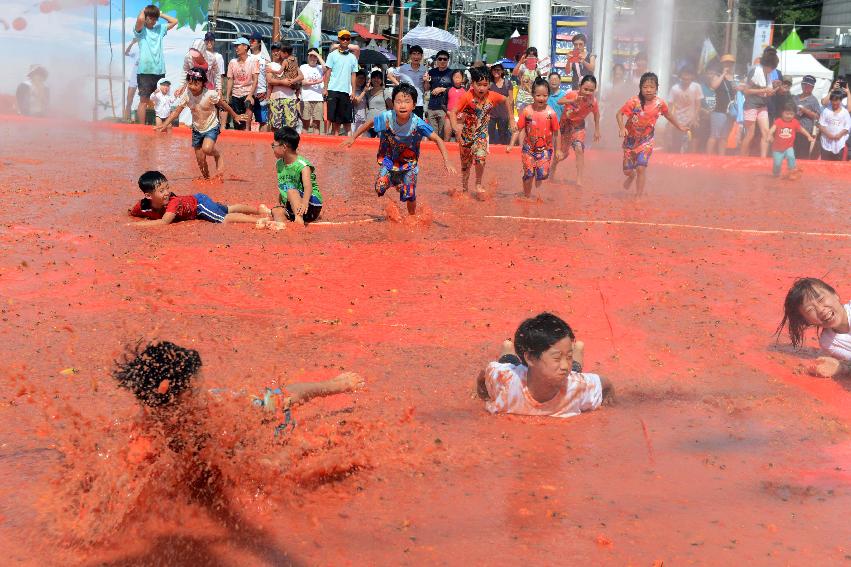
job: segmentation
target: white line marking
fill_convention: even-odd
[[[625,225],[670,228],[678,228],[702,230],[734,233],[764,235],[790,235],[844,238],[851,238],[851,234],[845,233],[812,232],[804,231],[769,230],[749,229],[744,229],[717,227],[676,223],[658,223],[637,221],[617,220],[573,219],[547,218],[500,215],[487,215],[483,218],[510,220],[523,220],[543,222],[578,224],[600,224]]]
[[[343,225],[364,224],[378,222],[383,219],[369,218],[371,219],[363,219],[347,221],[317,221],[309,224],[312,226],[314,225],[319,226],[339,226]]]

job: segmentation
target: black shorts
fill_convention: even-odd
[[[340,124],[351,124],[353,121],[353,106],[349,94],[337,91],[328,91],[326,107],[327,113],[327,121]]]
[[[245,114],[247,110],[252,110],[247,107],[246,102],[247,97],[241,97],[231,96],[229,103],[231,107],[237,115],[241,115]],[[234,120],[233,125],[235,130],[242,130],[246,129],[246,123],[240,122]]]
[[[308,209],[303,216],[305,223],[309,223],[318,219],[321,213],[322,206],[317,206],[313,204],[309,204]],[[295,215],[288,200],[284,206],[285,217],[291,222],[295,221]]]
[[[821,155],[821,159],[825,161],[844,161],[845,155],[845,148],[838,153],[834,153],[827,150],[822,147],[820,150]]]
[[[157,88],[157,82],[166,76],[162,74],[137,74],[137,87],[140,98],[150,98],[150,96]]]

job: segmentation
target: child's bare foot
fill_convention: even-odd
[[[578,187],[583,187],[583,181],[581,178],[577,177],[575,184]]]
[[[270,218],[272,217],[271,210],[266,205],[261,203],[258,207],[259,214],[262,216]]]
[[[254,226],[258,229],[264,229],[268,228],[271,223],[270,219],[264,218],[259,218]]]
[[[584,358],[584,346],[585,346],[583,341],[576,340],[573,344],[573,360],[581,365],[583,364]]]
[[[329,381],[341,391],[352,391],[362,389],[366,384],[364,378],[353,372],[344,372]]]
[[[507,339],[503,342],[501,355],[516,355],[513,342],[511,339]]]
[[[623,183],[623,189],[625,190],[629,190],[635,178],[635,174],[631,174],[626,177],[626,178]]]
[[[788,179],[793,181],[801,178],[801,171],[800,169],[796,169],[789,172],[788,171],[787,177]]]
[[[841,365],[840,361],[831,357],[819,357],[809,369],[809,373],[814,376],[826,378],[831,378],[836,376],[841,371]]]
[[[387,219],[393,222],[399,223],[403,220],[400,212],[397,206],[393,203],[389,202],[385,208],[385,212]]]
[[[488,197],[487,193],[483,187],[479,186],[477,186],[475,192],[475,196],[477,200],[481,201],[485,201]]]

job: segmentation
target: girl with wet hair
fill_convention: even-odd
[[[651,72],[642,74],[639,84],[639,93],[624,104],[617,114],[617,122],[620,136],[623,140],[623,172],[625,176],[624,189],[629,189],[633,181],[637,179],[637,195],[643,195],[646,177],[646,169],[653,151],[655,139],[655,126],[660,116],[664,117],[675,127],[684,132],[689,130],[680,124],[669,110],[667,103],[657,96],[659,81],[657,76]]]
[[[491,413],[507,413],[567,418],[596,409],[613,393],[611,383],[597,374],[582,373],[583,343],[575,340],[573,330],[565,321],[550,313],[543,313],[522,322],[515,334],[514,341],[506,340],[503,344],[502,357],[496,362],[492,362],[480,374],[477,381],[477,395],[485,401],[485,408]]]
[[[810,372],[821,377],[834,377],[851,374],[851,306],[851,302],[844,305],[834,288],[820,279],[807,277],[796,280],[788,292],[784,302],[784,316],[776,332],[778,338],[786,326],[793,346],[799,349],[803,344],[806,328],[813,327],[817,328],[820,348],[829,356],[819,357]]]

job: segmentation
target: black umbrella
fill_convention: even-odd
[[[364,65],[387,65],[393,63],[394,61],[378,51],[370,49],[362,49],[360,53],[359,64]]]

